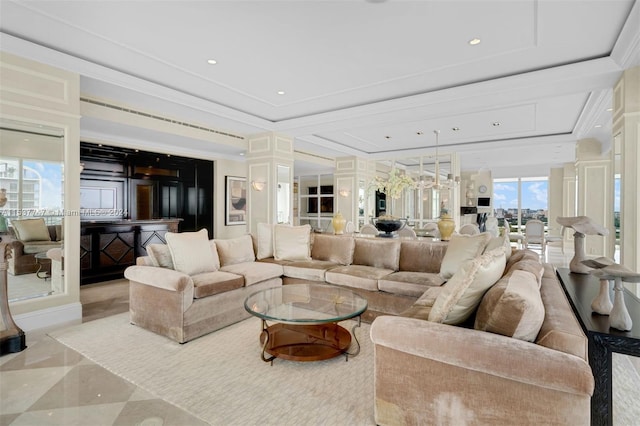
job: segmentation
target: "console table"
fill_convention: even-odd
[[[596,425],[613,425],[612,406],[612,352],[635,356],[640,356],[640,300],[625,288],[624,293],[625,302],[634,325],[630,331],[620,331],[609,327],[609,317],[592,312],[591,303],[599,291],[599,279],[590,275],[572,273],[566,268],[557,268],[557,275],[562,285],[574,311],[588,339],[589,363],[592,369],[595,381],[595,387],[591,402],[591,424]]]

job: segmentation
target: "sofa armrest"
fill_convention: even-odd
[[[125,278],[146,285],[176,292],[186,292],[193,291],[194,284],[190,276],[186,274],[170,269],[151,266],[145,266],[137,265],[128,267],[124,273]]]
[[[371,326],[371,338],[375,344],[447,365],[558,391],[590,396],[593,392],[594,381],[590,366],[581,358],[521,340],[486,332],[411,318],[384,316],[376,319]]]
[[[25,255],[24,254],[24,245],[22,241],[16,240],[14,240],[9,243],[13,252],[11,254],[14,259],[17,257]]]

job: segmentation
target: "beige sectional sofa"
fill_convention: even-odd
[[[50,264],[47,262],[40,266],[35,257],[37,253],[45,253],[50,249],[62,247],[63,238],[62,225],[46,225],[43,218],[35,218],[33,219],[26,219],[12,220],[9,232],[12,238],[10,243],[12,248],[12,255],[9,261],[8,272],[13,275],[19,275],[33,273],[37,272],[41,266],[45,271],[50,272]]]
[[[129,267],[124,275],[131,281],[131,321],[182,343],[248,317],[242,303],[247,295],[262,288],[306,282],[324,282],[347,287],[367,298],[370,307],[363,319],[372,321],[371,334],[375,349],[375,418],[377,424],[589,424],[590,398],[593,391],[593,377],[587,361],[587,340],[572,311],[551,265],[541,264],[536,253],[528,250],[511,250],[508,236],[492,239],[486,234],[467,236],[456,235],[448,242],[311,234],[308,227],[259,226],[257,235],[211,242],[200,236],[199,251],[214,253],[197,267],[190,265],[175,265],[170,262],[186,263],[175,255],[181,250],[192,253],[196,245],[187,238],[181,248],[168,233],[167,246],[148,246],[149,257],[138,259],[138,266]]]

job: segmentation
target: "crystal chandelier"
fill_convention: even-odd
[[[441,182],[440,172],[440,168],[438,151],[439,143],[439,130],[434,130],[434,134],[436,135],[435,166],[435,179],[429,175],[426,180],[421,177],[419,185],[424,189],[428,189],[432,188],[437,190],[442,189],[450,189],[456,186],[460,183],[460,176],[455,176],[451,173],[447,174],[447,179]]]

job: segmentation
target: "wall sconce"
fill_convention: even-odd
[[[349,196],[350,194],[350,190],[348,189],[340,189],[338,193],[339,193],[340,196],[345,198]]]
[[[261,191],[263,190],[265,186],[265,182],[263,181],[252,181],[251,184],[252,188],[257,191]]]

